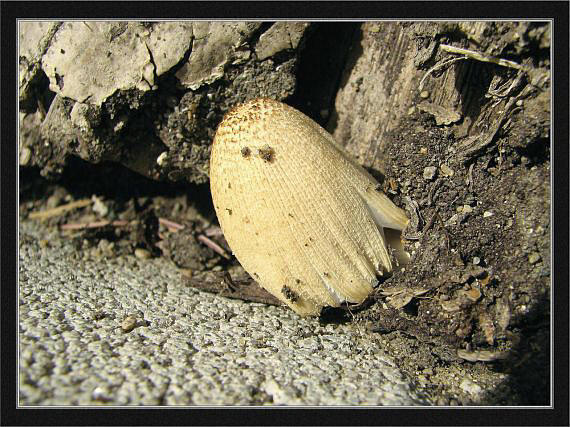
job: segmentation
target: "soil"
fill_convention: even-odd
[[[480,404],[544,404],[548,401],[550,360],[550,161],[548,140],[538,139],[521,148],[510,140],[521,141],[514,135],[510,135],[466,165],[449,152],[455,143],[452,133],[434,126],[433,117],[415,112],[393,134],[387,145],[388,171],[384,182],[397,182],[394,199],[402,207],[406,205],[404,199],[415,201],[424,220],[417,240],[406,240],[406,247],[412,258],[407,266],[387,280],[375,296],[379,302],[372,307],[356,314],[356,318],[399,343],[395,356],[404,370],[413,376],[426,370],[430,373],[426,393],[438,389],[451,399],[444,391],[453,366],[462,366],[465,374],[485,377],[490,372],[507,374],[500,386],[490,387]],[[412,289],[419,294],[403,306],[383,295]],[[437,175],[429,180],[424,177],[424,169],[436,166]],[[408,346],[403,346],[402,337],[413,337]],[[510,394],[503,394],[506,387]]]

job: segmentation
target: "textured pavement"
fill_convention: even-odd
[[[140,259],[132,255],[109,258],[91,256],[89,250],[76,249],[69,238],[60,238],[57,231],[30,220],[20,222],[19,284],[19,405],[366,405],[411,405],[426,404],[414,391],[390,358],[384,354],[374,336],[355,324],[320,325],[316,318],[300,318],[289,309],[229,299],[195,290],[186,286],[178,270],[164,258]]]

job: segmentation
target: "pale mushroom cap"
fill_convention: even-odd
[[[377,282],[376,275],[392,271],[392,262],[386,248],[383,227],[403,230],[408,220],[404,212],[376,189],[378,183],[333,141],[332,136],[304,114],[282,103],[267,99],[257,99],[248,102],[229,112],[219,126],[213,143],[210,166],[210,185],[215,208],[222,229],[230,247],[244,268],[258,283],[301,315],[317,315],[323,306],[339,306],[343,301],[361,303],[372,291]]]

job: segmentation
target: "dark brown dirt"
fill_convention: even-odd
[[[455,160],[449,149],[455,145],[454,135],[446,129],[435,127],[431,117],[415,112],[407,119],[388,142],[386,157],[389,165],[385,182],[397,182],[394,200],[401,206],[405,205],[405,196],[418,203],[420,217],[431,226],[420,228],[419,240],[406,241],[406,247],[413,256],[408,266],[383,283],[382,290],[417,289],[429,290],[400,308],[394,308],[379,291],[375,297],[381,301],[370,309],[357,314],[357,320],[364,322],[373,330],[384,332],[398,330],[417,344],[399,356],[404,367],[412,377],[420,366],[467,362],[475,369],[489,369],[508,374],[508,382],[515,383],[517,388],[505,402],[512,404],[547,404],[549,386],[550,246],[550,174],[549,141],[541,137],[542,129],[528,129],[526,142],[522,147],[519,133],[509,134],[468,164]],[[437,167],[437,175],[431,179],[424,178],[424,169],[431,166]],[[453,176],[443,176],[441,164],[446,164],[453,172]],[[486,402],[493,402],[495,395],[490,392]],[[533,386],[529,386],[529,376],[533,376]],[[434,346],[440,347],[439,354],[434,351]]]

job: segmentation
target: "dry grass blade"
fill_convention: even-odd
[[[93,203],[91,199],[83,199],[76,201],[50,209],[42,211],[29,213],[29,219],[40,219],[40,220],[61,215],[66,212],[76,209],[80,208],[85,207]]]
[[[211,249],[222,256],[227,259],[230,259],[226,252],[223,248],[213,241],[204,235],[200,234],[197,238],[198,240]]]
[[[515,62],[499,58],[488,56],[478,52],[453,46],[441,44],[440,46],[441,50],[451,53],[460,54],[464,55],[469,58],[483,62],[487,62],[496,64],[502,66],[508,67],[516,69],[523,70],[525,67]]]
[[[78,230],[85,229],[100,228],[105,226],[110,225],[117,227],[125,226],[130,223],[127,221],[112,221],[102,220],[104,221],[99,221],[87,223],[70,223],[61,225],[59,229],[66,230]]]
[[[162,218],[158,218],[159,223],[163,225],[168,228],[168,230],[172,232],[176,232],[184,229],[186,227],[185,226],[172,221],[161,217]]]

